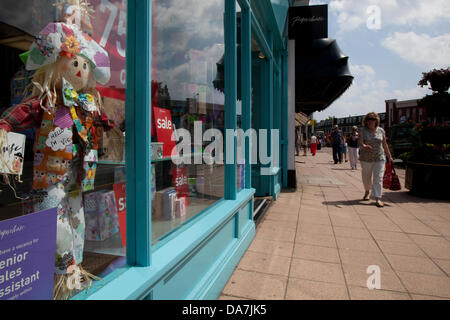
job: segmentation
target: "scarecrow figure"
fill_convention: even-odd
[[[33,87],[32,94],[21,103],[7,110],[0,118],[0,144],[5,142],[9,131],[21,131],[33,127],[37,128],[34,150],[33,179],[33,190],[39,197],[39,201],[34,201],[34,210],[39,211],[58,207],[55,271],[54,299],[67,299],[76,292],[67,285],[71,275],[69,271],[77,267],[81,272],[82,282],[85,288],[91,286],[93,276],[82,268],[85,233],[85,223],[82,193],[92,188],[98,156],[98,144],[104,130],[110,130],[113,126],[102,110],[100,95],[95,88],[97,83],[106,84],[110,78],[110,62],[107,52],[89,36],[81,31],[77,25],[62,23],[50,23],[40,32],[30,49],[26,64],[27,70],[36,70],[32,83]]]

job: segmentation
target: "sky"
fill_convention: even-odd
[[[344,117],[365,114],[372,111],[385,113],[385,100],[394,99],[402,100],[417,99],[431,93],[427,87],[421,88],[417,84],[422,77],[422,73],[430,70],[450,67],[450,0],[311,0],[309,5],[328,4],[329,26],[329,37],[335,39],[343,52],[349,57],[350,69],[355,79],[350,89],[346,92],[326,110],[314,113],[313,118],[320,121],[331,116]]]

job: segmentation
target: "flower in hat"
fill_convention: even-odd
[[[63,42],[61,47],[62,51],[61,51],[60,55],[64,55],[70,58],[81,52],[80,48],[80,44],[77,39],[74,35],[69,35],[71,36],[66,37],[65,41]]]

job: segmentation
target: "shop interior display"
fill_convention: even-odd
[[[20,38],[34,41],[19,46],[5,40],[0,46],[1,55],[8,58],[10,68],[15,72],[10,85],[10,100],[6,97],[7,91],[2,89],[2,113],[0,120],[0,144],[2,148],[10,144],[13,132],[25,141],[19,161],[23,161],[23,169],[16,166],[4,153],[0,153],[0,168],[3,178],[3,182],[0,194],[2,213],[0,220],[33,213],[56,207],[58,208],[55,268],[54,299],[67,299],[80,291],[67,286],[74,265],[80,270],[82,289],[90,288],[93,279],[100,280],[95,274],[101,273],[114,258],[123,255],[123,244],[120,238],[118,201],[123,199],[118,199],[113,190],[114,183],[127,181],[120,172],[124,169],[124,101],[102,96],[99,89],[111,80],[110,55],[104,48],[92,38],[93,29],[89,16],[95,13],[88,1],[64,0],[48,6],[59,13],[57,22],[50,22],[32,39],[25,31]],[[104,249],[112,238],[120,240],[114,245],[120,249],[112,253]],[[2,30],[12,30],[19,35],[19,30],[1,22]],[[115,165],[105,164],[105,160],[114,161]],[[34,6],[31,11],[34,17]]]
[[[162,238],[223,197],[223,189],[224,181],[222,165],[194,164],[195,149],[193,147],[191,155],[184,155],[177,152],[177,148],[174,141],[170,138],[177,128],[183,128],[189,131],[194,137],[194,122],[198,120],[205,128],[207,120],[207,115],[214,112],[210,108],[219,107],[202,102],[195,98],[180,102],[171,100],[169,88],[153,80],[152,87],[152,160],[152,240],[156,243]],[[191,157],[192,164],[176,164],[172,160],[182,157]],[[203,151],[205,146],[203,144],[199,149]],[[177,103],[181,105],[177,108],[173,107]]]

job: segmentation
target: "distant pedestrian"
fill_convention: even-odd
[[[365,190],[364,200],[369,200],[369,194],[371,189],[371,198],[376,200],[376,205],[379,207],[383,207],[384,205],[381,199],[382,197],[383,177],[385,169],[385,164],[387,159],[392,162],[393,160],[387,143],[384,129],[380,127],[380,118],[377,113],[371,112],[366,115],[363,120],[362,123],[361,133],[359,137],[359,145],[361,148],[360,159],[362,170],[362,178]]]
[[[346,163],[348,162],[347,156],[348,152],[348,147],[347,138],[348,137],[344,136],[343,153],[343,158]]]
[[[344,142],[345,144],[343,133],[339,128],[338,125],[335,125],[332,133],[331,134],[331,141],[332,145],[333,159],[335,164],[340,163],[342,163],[342,158],[343,148]]]
[[[310,143],[310,149],[313,156],[315,156],[317,152],[318,143],[318,139],[314,134],[311,136]]]
[[[302,142],[302,146],[304,153],[303,157],[304,156],[307,156],[307,151],[308,143],[307,138],[305,133],[303,133],[302,138],[303,136]]]
[[[296,127],[295,132],[295,146],[296,156],[299,156],[300,151],[301,141],[300,137],[298,133],[298,129]]]
[[[352,132],[348,138],[347,142],[348,144],[349,150],[349,157],[350,165],[352,170],[356,170],[357,168],[358,154],[359,144],[358,146],[359,139],[358,128],[359,127],[355,126],[352,128]]]

